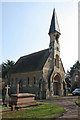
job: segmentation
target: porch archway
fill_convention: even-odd
[[[53,85],[54,95],[60,95],[61,85],[61,76],[59,74],[55,74],[54,79]]]

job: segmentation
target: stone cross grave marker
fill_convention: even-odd
[[[8,90],[11,88],[7,85],[5,88],[6,88],[6,94],[5,99],[5,103],[7,106],[8,108],[9,104],[10,98],[8,94]]]
[[[8,91],[10,88],[8,85],[4,88],[6,88],[6,95],[8,95]]]

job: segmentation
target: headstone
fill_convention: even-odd
[[[8,91],[10,88],[8,85],[4,88],[6,88],[6,95],[8,95]]]
[[[10,88],[8,85],[4,88],[6,88],[6,94],[5,99],[5,103],[7,107],[9,106],[10,98],[9,94],[8,96],[8,91]]]
[[[17,85],[17,94],[19,94],[19,82]]]

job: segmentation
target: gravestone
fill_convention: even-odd
[[[17,94],[19,94],[19,82],[17,85]]]
[[[35,102],[35,94],[25,93],[19,93],[19,82],[17,85],[17,94],[11,94],[11,102],[13,107],[15,105],[16,108],[22,107],[25,106],[23,107],[27,106],[28,102],[29,103]]]
[[[9,94],[8,96],[8,91],[10,88],[8,85],[4,88],[6,88],[6,92],[5,99],[5,103],[7,107],[9,106],[10,98]]]

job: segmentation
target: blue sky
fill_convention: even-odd
[[[78,58],[78,13],[77,15],[78,9],[78,3],[76,2],[33,2],[34,3],[30,2],[6,2],[2,3],[2,61],[6,62],[8,60],[6,59],[12,60],[16,62],[20,57],[34,52],[48,48],[49,46],[50,39],[48,34],[52,16],[54,6],[56,8],[57,18],[58,16],[58,21],[61,33],[60,39],[60,54],[65,70],[69,69],[77,60]]]

